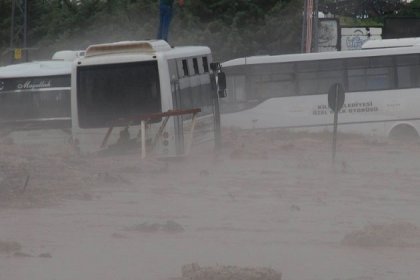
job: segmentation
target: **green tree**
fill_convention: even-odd
[[[408,3],[403,0],[337,0],[320,0],[320,11],[323,11],[325,13],[329,13],[340,16],[344,16],[356,19],[378,18],[382,18],[386,16],[393,15],[397,15],[399,11],[407,7]]]
[[[169,40],[172,45],[199,44],[209,45],[212,49],[216,60],[224,60],[240,56],[246,56],[264,53],[269,54],[299,51],[301,23],[303,0],[187,0],[184,8],[175,7],[175,13],[171,26]],[[62,49],[82,49],[91,44],[122,40],[138,40],[155,38],[158,24],[158,5],[157,0],[30,0],[29,4],[29,40],[30,46],[39,49],[30,56],[34,58],[40,57],[48,59],[54,51]],[[10,25],[10,10],[11,0],[0,1],[0,50],[4,50],[8,45]]]

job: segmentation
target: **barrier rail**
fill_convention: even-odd
[[[196,122],[196,116],[202,110],[197,108],[198,109],[178,110],[170,110],[166,112],[146,114],[133,117],[126,119],[121,119],[116,121],[112,123],[107,132],[101,144],[101,148],[104,148],[107,144],[109,137],[113,131],[114,127],[121,126],[128,128],[132,123],[136,123],[140,122],[140,130],[139,132],[141,140],[141,157],[143,160],[146,156],[146,135],[147,123],[151,122],[151,121],[164,118],[158,130],[151,143],[150,151],[153,152],[154,148],[161,137],[165,128],[170,117],[183,115],[192,114],[192,119],[190,133],[186,147],[185,154],[186,156],[190,151],[193,140],[193,135]]]

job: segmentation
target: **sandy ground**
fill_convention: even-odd
[[[99,280],[132,279],[165,280],[181,277],[181,267],[186,264],[197,263],[204,266],[231,265],[246,267],[268,267],[281,272],[284,280],[416,280],[420,274],[420,145],[416,143],[400,143],[370,140],[354,136],[339,135],[336,166],[331,165],[331,138],[329,134],[312,135],[279,131],[250,132],[225,130],[223,148],[217,155],[209,148],[195,149],[189,158],[166,161],[152,159],[142,162],[138,155],[82,157],[65,145],[18,145],[4,139],[0,145],[0,279],[15,280],[67,280],[82,279]]]

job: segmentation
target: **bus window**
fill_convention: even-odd
[[[326,94],[331,86],[336,83],[340,83],[340,84],[344,85],[344,61],[339,59],[333,60],[327,60],[319,62],[318,81],[318,94]]]
[[[393,73],[392,68],[371,68],[366,70],[366,84],[367,90],[379,90],[390,89],[394,87],[393,84]]]
[[[393,57],[391,56],[386,57],[380,56],[382,57],[374,57],[370,58],[370,68],[366,69],[367,86],[367,90],[378,90],[391,89],[395,87],[394,84]]]
[[[147,61],[143,62],[101,65],[78,67],[78,71],[77,75],[78,79],[77,95],[79,119],[79,126],[83,128],[98,128],[109,127],[115,121],[122,119],[126,119],[143,114],[161,112],[161,103],[158,70],[156,61]]]
[[[297,72],[314,72],[318,71],[318,66],[319,62],[317,61],[303,61],[305,62],[301,62],[297,63]]]
[[[419,60],[418,55],[401,55],[395,57],[396,68],[397,76],[397,88],[409,88],[417,86],[417,67]]]
[[[317,73],[315,72],[306,72],[302,73],[298,73],[297,75],[298,93],[300,95],[311,95],[318,94],[318,80]]]
[[[22,77],[15,77],[0,80],[0,120],[7,122],[18,122],[23,124],[27,121],[36,121],[44,124],[48,127],[48,122],[59,118],[61,119],[65,118],[70,119],[70,74],[66,75],[46,76]],[[53,68],[45,70],[53,70]]]
[[[251,75],[264,75],[262,74],[266,73],[270,74],[269,67],[263,64],[256,64],[251,66],[248,73]]]
[[[338,70],[342,71],[344,67],[344,61],[341,59],[335,59],[331,60],[324,60],[319,62],[319,66],[318,67],[319,71],[327,71]]]
[[[387,89],[391,89],[395,87],[394,78],[393,61],[392,57],[373,57],[369,59],[367,58],[350,59],[348,61],[348,79],[349,91],[383,90]]]
[[[205,73],[208,73],[209,71],[209,69],[208,60],[206,56],[205,56],[203,57],[202,58],[203,68]]]
[[[397,87],[400,88],[409,88],[413,86],[414,84],[411,77],[413,68],[409,66],[397,66],[397,82],[398,80]]]
[[[185,76],[183,68],[183,64],[181,60],[177,60],[176,63],[177,61],[177,69],[179,77],[179,78],[183,78]]]
[[[366,88],[366,76],[365,69],[361,68],[362,69],[350,69],[347,71],[348,75],[348,89],[350,92],[357,91],[364,91]]]
[[[348,84],[348,91],[352,92],[363,91],[367,89],[366,82],[366,70],[369,66],[369,58],[350,58],[352,59],[347,59],[346,63],[347,65],[347,72],[348,78],[347,76]]]
[[[194,74],[196,75],[200,74],[198,63],[198,62],[197,58],[193,58],[193,62]]]
[[[292,96],[296,95],[296,88],[294,68],[295,69],[294,63],[277,63],[266,67],[269,69],[271,69],[270,84],[267,84],[268,91],[265,98],[277,97],[281,97]]]
[[[370,66],[371,68],[388,67],[393,67],[393,57],[391,56],[383,57],[385,56],[381,56],[379,57],[374,57],[370,58]]]
[[[318,79],[317,75],[318,69],[318,61],[307,61],[303,62],[296,63],[297,74],[296,79],[297,77],[298,91],[298,95],[309,95],[318,94]]]
[[[183,60],[182,61],[183,77],[188,76],[189,76],[189,72],[187,60],[185,59]]]
[[[186,60],[187,62],[188,72],[190,76],[196,75],[195,74],[193,63],[193,60],[190,58]]]
[[[346,61],[348,69],[358,69],[362,68],[364,69],[368,67],[369,67],[369,59],[367,58],[350,58],[352,59],[347,59],[347,61]]]
[[[281,97],[292,96],[296,94],[295,87],[294,74],[292,73],[285,73],[283,74],[274,74],[270,76],[271,78],[270,83],[267,84],[267,90],[266,99],[273,97]]]
[[[342,85],[344,85],[344,71],[342,70],[331,70],[329,71],[320,71],[318,74],[318,93],[321,94],[327,94],[332,84],[338,83]]]
[[[293,73],[294,69],[294,63],[274,63],[276,64],[268,65],[267,64],[266,68],[271,68],[271,73]]]

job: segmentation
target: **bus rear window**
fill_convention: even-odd
[[[79,126],[82,128],[100,128],[109,127],[114,123],[118,121],[128,121],[143,114],[161,112],[161,102],[158,69],[156,61],[100,65],[79,67],[77,71],[77,93]]]
[[[41,121],[52,120],[56,118],[70,118],[70,89],[65,90],[48,90],[26,91],[17,91],[0,94],[0,122],[17,121]]]

